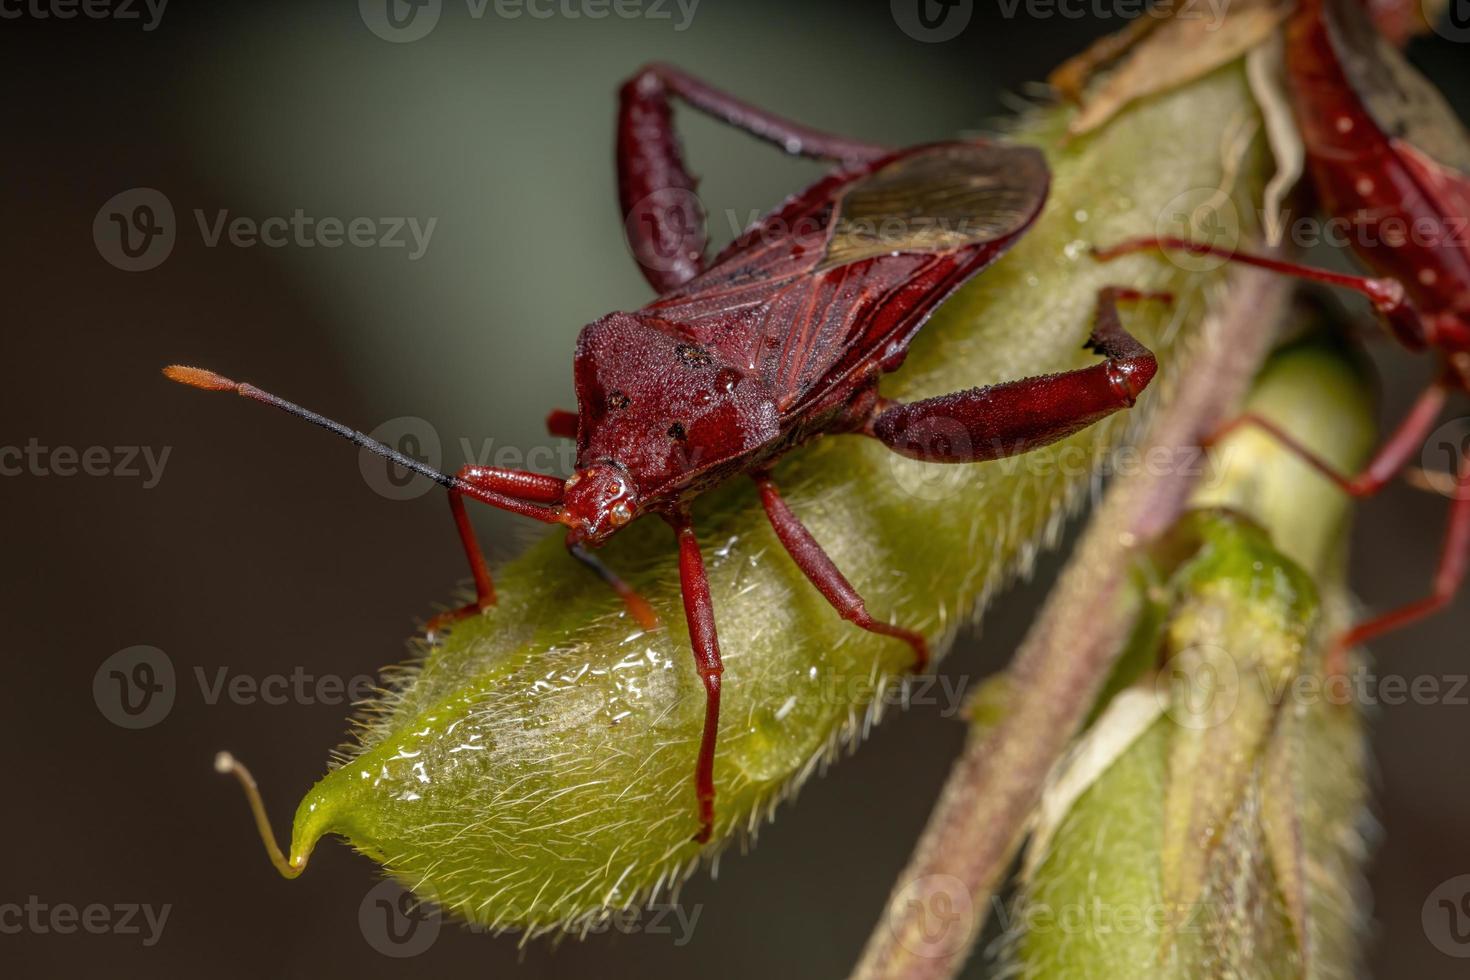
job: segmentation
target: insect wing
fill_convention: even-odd
[[[869,365],[906,341],[943,297],[997,256],[1036,218],[1046,199],[1051,177],[1044,156],[1034,148],[979,142],[933,144],[905,151],[865,173],[837,173],[795,195],[725,250],[710,270],[650,305],[647,311],[676,326],[687,338],[707,346],[727,365],[763,381],[782,415],[797,412],[864,365]]]
[[[1003,240],[1020,232],[1032,221],[1046,199],[1050,175],[1042,153],[1027,147],[978,142],[938,144],[907,154],[849,186],[839,201],[837,218],[819,272],[864,259],[899,253],[936,253]]]

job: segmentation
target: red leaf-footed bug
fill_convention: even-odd
[[[1350,241],[1360,260],[1382,278],[1343,275],[1178,238],[1132,240],[1096,252],[1103,261],[1142,251],[1163,250],[1221,257],[1308,280],[1355,290],[1368,297],[1401,343],[1413,350],[1434,349],[1440,356],[1442,370],[1360,474],[1342,474],[1268,420],[1248,414],[1229,423],[1209,441],[1245,424],[1263,429],[1354,497],[1373,496],[1402,471],[1436,420],[1450,391],[1470,391],[1470,157],[1470,136],[1438,92],[1406,63],[1401,54],[1376,30],[1361,0],[1300,0],[1286,27],[1286,62],[1289,92],[1316,193],[1326,214],[1347,221],[1355,231]],[[1470,454],[1462,453],[1453,489],[1450,518],[1432,591],[1428,596],[1358,624],[1335,641],[1326,666],[1333,675],[1345,671],[1348,649],[1442,609],[1462,586],[1470,553]]]
[[[827,433],[873,437],[906,457],[961,464],[1027,451],[1067,436],[1133,403],[1157,371],[1154,356],[1121,327],[1117,301],[1166,297],[1121,288],[1101,292],[1089,346],[1104,358],[1093,366],[901,404],[878,396],[878,378],[901,365],[911,339],[945,297],[996,260],[1030,227],[1046,202],[1051,174],[1037,149],[980,140],[938,143],[897,150],[820,133],[745,104],[674,68],[650,65],[622,86],[616,143],[619,189],[631,247],[658,298],[640,310],[609,314],[581,330],[573,360],[578,412],[553,412],[547,421],[552,434],[577,439],[576,469],[570,478],[470,465],[453,477],[437,472],[357,432],[253,387],[201,369],[175,366],[164,371],[173,380],[205,389],[237,392],[313,422],[443,485],[476,583],[477,601],[430,622],[431,632],[494,603],[493,584],[463,503],[467,498],[567,528],[567,547],[622,595],[633,618],[651,629],[657,622],[651,607],[589,551],[644,513],[658,514],[675,530],[684,607],[697,671],[706,692],[705,722],[695,770],[699,843],[710,840],[715,814],[714,764],[723,671],[709,586],[689,510],[693,497],[741,473],[752,477],[776,534],[797,566],[841,615],[859,627],[909,643],[917,671],[928,665],[928,645],[921,633],[877,619],[783,499],[770,474],[774,463],[793,448]],[[672,97],[792,153],[835,162],[836,170],[778,206],[707,263],[704,218],[672,126]]]

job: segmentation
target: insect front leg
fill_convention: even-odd
[[[483,611],[496,603],[493,580],[464,503],[467,492],[451,487],[448,491],[448,500],[459,537],[470,566],[476,589],[476,600],[459,608],[435,615],[426,626],[428,634],[434,635],[451,623]],[[564,482],[557,478],[530,472],[470,465],[462,468],[457,475],[458,482],[491,494],[544,504],[560,503],[564,495]]]
[[[1028,378],[909,403],[880,402],[865,431],[902,455],[919,460],[954,463],[985,461],[1018,454],[1059,440],[1133,404],[1157,371],[1154,355],[1123,328],[1117,309],[1117,301],[1151,299],[1169,301],[1172,297],[1110,287],[1100,292],[1095,324],[1088,346],[1106,358],[1100,364],[1063,373]]]
[[[868,611],[863,600],[809,531],[789,508],[769,474],[760,473],[753,477],[759,489],[762,502],[775,533],[797,566],[843,618],[868,631],[901,639],[910,645],[914,652],[914,672],[923,672],[928,665],[929,653],[927,641],[921,633],[875,620]]]
[[[695,773],[695,781],[700,827],[693,839],[698,843],[707,843],[713,831],[715,791],[713,768],[719,721],[723,667],[721,659],[707,575],[688,510],[684,508],[669,514],[668,518],[677,535],[682,596],[697,670],[706,692],[705,717]]]
[[[647,281],[661,294],[692,279],[704,269],[706,241],[703,210],[694,192],[697,183],[686,167],[673,124],[670,97],[678,97],[691,107],[797,155],[843,162],[871,161],[890,153],[891,149],[813,130],[741,101],[671,66],[650,64],[621,86],[616,148],[620,202],[630,246]]]

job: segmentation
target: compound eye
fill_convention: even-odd
[[[616,527],[620,527],[628,523],[632,518],[632,509],[625,503],[619,503],[612,508],[609,513],[609,519],[611,524]]]

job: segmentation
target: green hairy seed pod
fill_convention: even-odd
[[[1163,577],[1144,589],[1154,614],[1144,618],[1120,665],[1117,692],[1083,739],[1074,764],[1054,778],[1023,873],[1020,896],[1007,915],[1008,953],[1018,977],[1082,976],[1102,978],[1343,977],[1354,975],[1364,845],[1359,831],[1366,800],[1366,747],[1359,714],[1321,678],[1324,645],[1345,625],[1340,578],[1349,502],[1347,496],[1259,431],[1240,430],[1217,449],[1223,460],[1220,479],[1200,492],[1158,556]],[[1272,419],[1345,471],[1365,460],[1374,436],[1369,394],[1358,372],[1333,349],[1309,344],[1276,355],[1258,380],[1248,408]]]
[[[683,878],[705,852],[689,840],[697,826],[692,775],[705,705],[682,615],[673,535],[661,522],[649,519],[627,528],[602,556],[651,602],[664,626],[642,633],[610,591],[567,556],[555,535],[497,570],[498,607],[465,622],[390,679],[390,691],[361,717],[356,741],[300,803],[285,867],[295,873],[324,834],[340,835],[416,893],[473,922],[496,928],[579,931]],[[1098,289],[1115,284],[1176,293],[1174,308],[1130,304],[1123,313],[1130,329],[1159,353],[1163,370],[1138,408],[1022,458],[961,467],[911,462],[862,437],[830,437],[790,455],[774,474],[786,498],[880,618],[924,630],[940,653],[1007,577],[1026,565],[1087,487],[1098,464],[1143,412],[1168,405],[1170,364],[1219,296],[1225,270],[1195,272],[1155,256],[1098,265],[1087,247],[1154,232],[1161,217],[1235,202],[1240,214],[1251,214],[1269,165],[1243,75],[1233,68],[1129,111],[1099,135],[1064,146],[1065,111],[1030,116],[1012,137],[1046,149],[1056,178],[1041,222],[1010,253],[945,306],[922,331],[902,371],[885,381],[884,394],[908,400],[1096,362],[1084,346]],[[839,618],[782,551],[747,481],[737,481],[695,502],[694,517],[706,560],[725,666],[717,761],[716,841],[755,830],[781,799],[876,718],[912,658],[905,644],[858,629]],[[1221,134],[1221,120],[1238,126],[1239,140]]]

